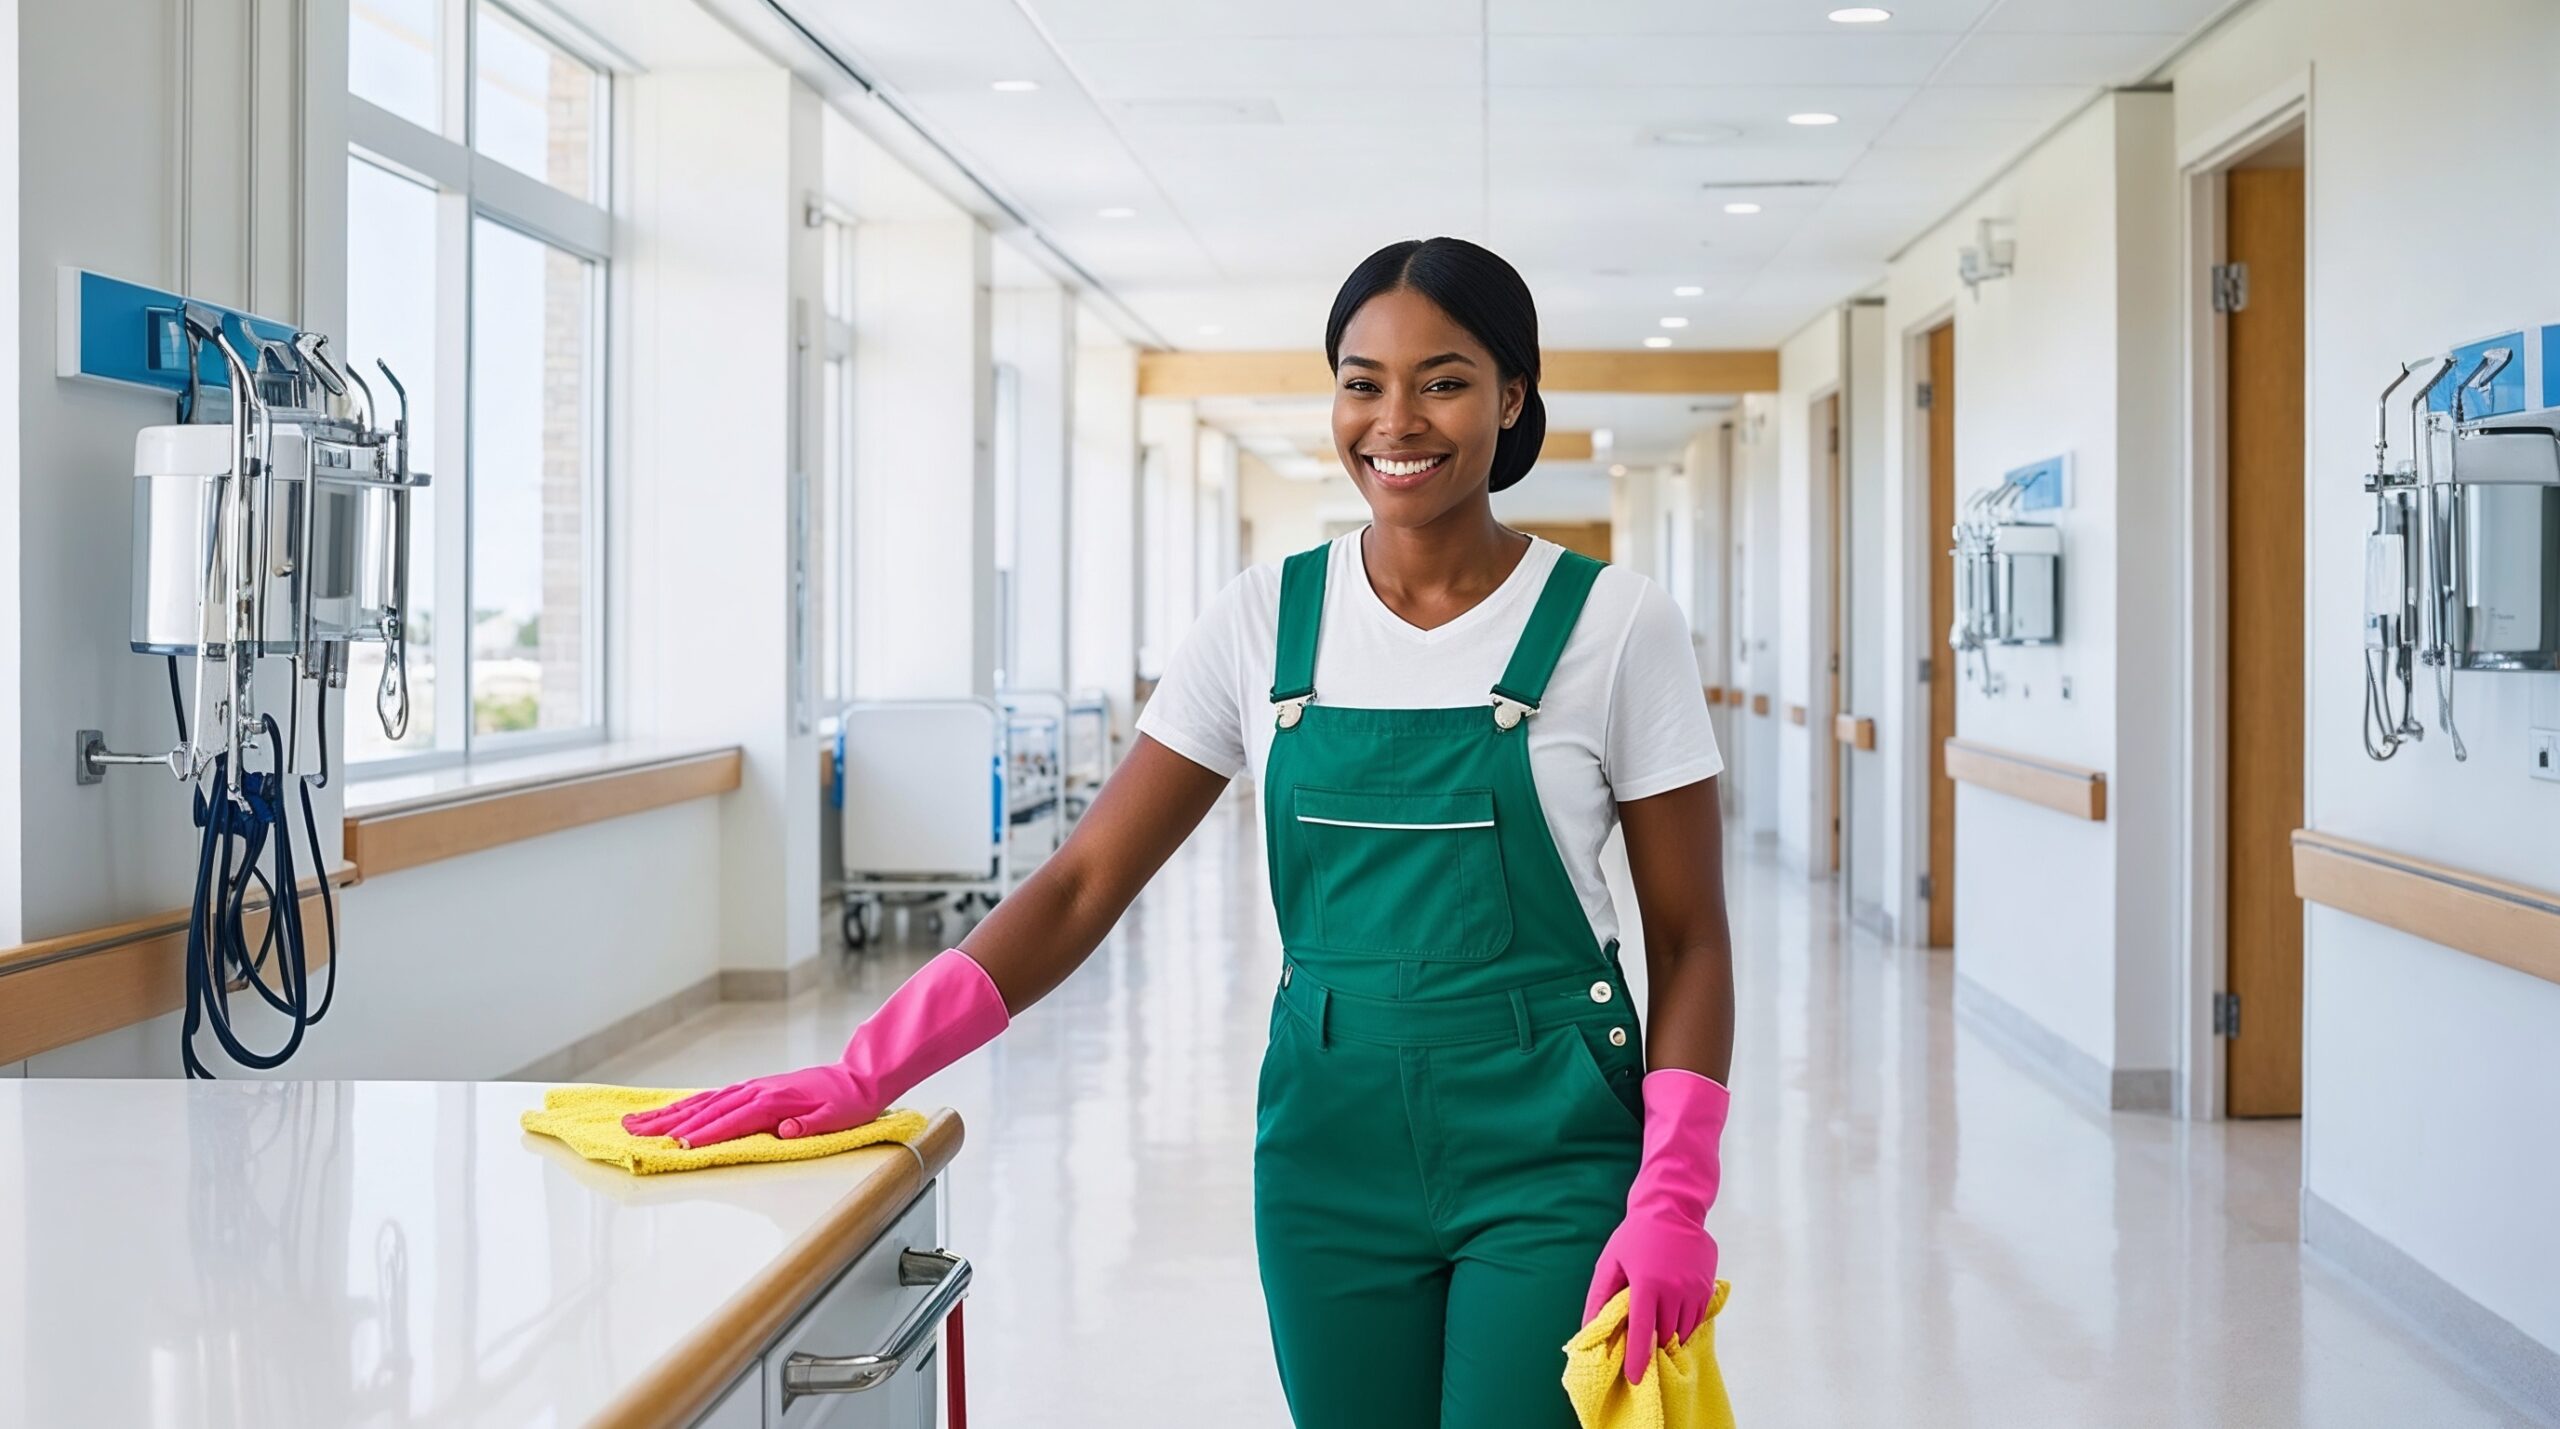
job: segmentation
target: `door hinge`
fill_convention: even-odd
[[[1928,657],[1921,657],[1917,663],[1917,672],[1918,682],[1925,685],[1933,682],[1934,676],[1934,661]]]
[[[2244,262],[2214,265],[2210,271],[2212,308],[2215,312],[2235,313],[2244,309],[2247,301],[2247,266]]]
[[[1828,656],[1828,668],[1826,673],[1837,674],[1840,670],[1840,659],[1838,654],[1834,652]]]
[[[2227,1038],[2236,1038],[2240,1035],[2241,1019],[2241,999],[2237,993],[2215,993],[2213,1000],[2213,1031],[2216,1036]]]
[[[1921,900],[1928,901],[1934,899],[1934,880],[1932,875],[1924,873],[1918,877],[1918,895]]]
[[[1932,409],[1934,403],[1934,382],[1925,382],[1917,383],[1916,394],[1916,406],[1922,410]]]
[[[1836,426],[1829,429],[1828,434],[1828,452],[1836,454],[1840,449],[1840,435],[1839,430]]]

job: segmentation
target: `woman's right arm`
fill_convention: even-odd
[[[1064,981],[1097,947],[1147,883],[1204,818],[1228,786],[1228,779],[1142,735],[1061,848],[979,923],[959,946],[985,969],[1001,993],[1009,1016],[1026,1008]]]
[[[872,1121],[919,1082],[1000,1034],[1016,1011],[1027,1007],[1061,982],[1094,950],[1147,882],[1206,815],[1229,780],[1143,735],[1064,845],[972,931],[961,948],[946,951],[912,976],[857,1030],[837,1061],[717,1088],[623,1120],[626,1130],[698,1146],[766,1132],[787,1139],[846,1129]]]

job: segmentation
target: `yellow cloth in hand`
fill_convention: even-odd
[[[692,1148],[680,1147],[672,1138],[635,1136],[620,1124],[625,1115],[657,1109],[693,1093],[687,1091],[576,1084],[548,1090],[542,1108],[521,1114],[523,1129],[556,1138],[587,1159],[616,1166],[637,1175],[696,1170],[721,1165],[805,1160],[828,1156],[886,1141],[907,1142],[920,1135],[928,1124],[924,1114],[910,1110],[893,1110],[865,1125],[838,1132],[786,1140],[763,1134]]]
[[[1624,1376],[1629,1294],[1622,1288],[1585,1327],[1566,1343],[1563,1384],[1584,1429],[1733,1429],[1734,1417],[1713,1349],[1714,1318],[1726,1304],[1731,1285],[1719,1279],[1704,1318],[1688,1340],[1668,1349],[1657,1346],[1641,1383],[1630,1387]]]

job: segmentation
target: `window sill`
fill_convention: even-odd
[[[741,781],[742,752],[734,746],[692,746],[623,742],[527,755],[366,782],[350,789],[346,809],[344,853],[368,878],[735,789]]]

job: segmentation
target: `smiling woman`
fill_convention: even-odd
[[[1345,468],[1371,501],[1432,487],[1440,511],[1448,510],[1481,481],[1497,492],[1517,483],[1535,465],[1546,431],[1545,406],[1537,391],[1539,352],[1535,306],[1526,284],[1508,262],[1473,242],[1443,237],[1394,243],[1370,255],[1346,279],[1327,322],[1325,354],[1336,375],[1333,429]],[[1490,444],[1483,437],[1497,408],[1500,433]],[[1401,339],[1412,351],[1390,350]]]

